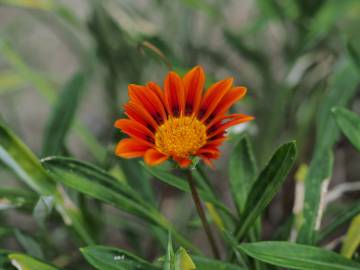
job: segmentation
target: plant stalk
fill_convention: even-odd
[[[202,225],[205,231],[212,250],[213,254],[216,259],[221,259],[219,251],[215,241],[215,239],[210,226],[208,222],[207,221],[205,213],[197,190],[195,184],[192,174],[191,169],[187,169],[187,178],[189,186],[190,187],[193,200],[202,223]]]

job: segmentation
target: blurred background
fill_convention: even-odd
[[[202,65],[206,72],[208,85],[227,76],[233,76],[237,85],[248,87],[248,96],[236,105],[234,110],[256,116],[255,122],[230,130],[231,140],[235,140],[244,129],[251,137],[260,169],[264,166],[278,145],[288,140],[296,140],[298,147],[297,166],[281,192],[272,203],[263,219],[264,239],[270,239],[278,227],[292,213],[297,167],[306,168],[314,155],[324,132],[332,132],[327,113],[334,105],[345,105],[360,114],[359,74],[360,66],[360,0],[259,0],[255,1],[245,0],[87,0],[0,0],[0,118],[40,157],[59,154],[89,161],[111,171],[122,178],[129,162],[115,158],[112,150],[122,135],[112,127],[114,122],[122,113],[122,106],[127,100],[127,87],[129,83],[143,84],[151,80],[161,83],[169,68],[183,74],[195,65]],[[334,214],[359,198],[360,157],[344,138],[332,142],[335,162],[330,190],[336,190],[324,222],[328,222]],[[133,223],[123,225],[124,215],[109,208],[110,216],[116,216],[103,231],[101,243],[123,247],[134,248],[126,238],[142,236],[131,235]],[[162,184],[152,181],[151,185],[160,199],[162,211],[171,218],[178,217],[183,204],[192,204],[188,197]],[[227,177],[228,157],[233,144],[225,143],[223,156],[216,164],[216,170],[204,169],[227,204],[231,205]],[[31,216],[11,210],[0,212],[0,225],[18,228],[36,236],[37,227]],[[0,187],[19,185],[9,170],[0,166]],[[49,230],[59,242],[59,246],[73,246],[66,239],[60,226],[53,222]],[[21,249],[14,237],[0,238],[1,246]],[[145,237],[144,257],[155,257],[145,248],[151,246],[151,241]],[[201,233],[194,238],[200,246],[207,242]],[[53,137],[54,130],[62,130],[65,140]],[[181,224],[182,220],[174,220],[178,226],[197,226],[193,224]],[[64,123],[61,118],[54,122],[59,115],[73,120]],[[130,184],[136,186],[138,182],[127,179]],[[338,133],[333,123],[334,133]]]

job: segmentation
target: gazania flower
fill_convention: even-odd
[[[131,137],[122,140],[117,144],[115,152],[119,157],[128,158],[144,157],[145,162],[150,165],[156,165],[173,158],[183,169],[191,164],[191,157],[198,156],[211,166],[211,159],[217,159],[220,154],[219,147],[226,139],[225,132],[228,127],[254,119],[253,117],[242,114],[226,114],[230,107],[244,96],[246,92],[246,87],[233,87],[233,79],[229,78],[213,84],[207,91],[203,92],[205,77],[203,69],[199,65],[190,71],[182,78],[174,72],[169,72],[165,79],[163,90],[155,82],[150,82],[145,86],[131,84],[128,88],[130,100],[124,107],[128,119],[120,119],[115,122],[115,126]]]

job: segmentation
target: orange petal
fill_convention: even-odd
[[[144,143],[148,145],[153,146],[154,142],[154,134],[144,126],[141,124],[135,121],[128,119],[120,119],[115,122],[115,127],[120,129],[126,134],[139,140]]]
[[[132,101],[144,107],[150,114],[156,122],[161,123],[162,123],[165,118],[166,120],[166,116],[165,109],[162,102],[154,91],[144,86],[136,85],[132,84],[128,86],[129,90],[129,95]]]
[[[141,142],[134,139],[128,138],[121,140],[117,145],[115,151],[116,155],[117,155],[124,158],[134,158],[144,156],[145,152],[149,149],[149,146]]]
[[[154,132],[158,126],[158,124],[144,107],[135,102],[131,101],[130,102],[124,105],[125,114],[131,119],[138,122],[146,127],[151,131]]]
[[[196,66],[185,75],[183,79],[185,94],[185,115],[189,115],[193,113],[197,113],[199,109],[201,102],[202,94],[205,82],[205,75],[204,71],[201,66]]]
[[[184,90],[183,83],[180,77],[174,72],[169,72],[165,80],[164,84],[164,88],[165,92],[164,95],[165,103],[168,113],[173,116],[179,116],[183,111],[184,113],[185,101],[185,95]]]
[[[178,164],[181,168],[185,168],[189,166],[192,162],[190,159],[186,158],[174,158],[174,159]]]
[[[219,123],[208,129],[208,138],[211,138],[223,132],[230,127],[235,125],[253,120],[254,118],[255,117],[243,114],[234,114],[230,115],[223,117],[222,121],[224,120],[228,120],[228,121],[220,123]]]
[[[164,101],[164,94],[161,88],[157,83],[153,82],[148,82],[147,85],[148,88],[155,92],[162,103],[165,104]]]
[[[206,92],[203,99],[200,109],[199,113],[199,117],[201,121],[205,121],[211,114],[216,107],[224,96],[230,90],[232,86],[233,80],[232,78],[228,78],[230,79],[223,80],[216,83],[209,88]]]
[[[162,163],[168,159],[168,156],[165,155],[157,150],[153,148],[148,150],[147,150],[144,156],[144,159],[147,164],[151,166],[158,165]]]
[[[222,99],[214,110],[213,113],[209,116],[207,120],[208,126],[210,126],[214,123],[218,121],[223,115],[225,113],[229,110],[231,106],[245,96],[247,89],[246,87],[236,87],[232,89],[231,89]]]

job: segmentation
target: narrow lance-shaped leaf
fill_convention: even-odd
[[[298,237],[297,242],[305,244],[312,244],[316,242],[316,233],[320,228],[323,209],[324,197],[327,190],[327,186],[329,182],[333,166],[333,154],[329,151],[318,160],[312,161],[309,171],[305,179],[305,193],[302,224],[300,228]]]
[[[346,137],[347,137],[354,147],[359,151],[360,151],[360,117],[356,114],[344,108],[338,107],[332,108],[332,112],[335,118],[337,124]]]
[[[246,203],[244,212],[242,216],[242,222],[237,227],[235,233],[237,240],[242,239],[247,232],[249,228],[253,225],[255,221],[261,214],[279,190],[294,163],[296,154],[296,147],[295,142],[290,142],[281,146],[275,153],[266,167],[262,171],[255,182],[248,196]]]
[[[11,261],[12,264],[16,269],[21,270],[35,270],[33,269],[40,270],[59,270],[59,269],[49,264],[48,264],[36,259],[24,254],[16,253],[12,253],[8,255],[8,256]]]
[[[323,181],[330,177],[330,172],[332,168],[332,157],[330,153],[331,149],[340,135],[335,122],[331,114],[331,109],[336,106],[345,106],[356,92],[359,80],[358,71],[349,58],[345,58],[338,62],[335,70],[330,79],[327,94],[320,106],[316,121],[316,141],[313,156],[305,182],[305,201],[303,214],[304,218],[303,223],[299,231],[298,242],[305,244],[313,244],[315,241],[315,231],[320,226],[321,216],[320,198],[325,191],[327,183]],[[339,95],[339,89],[343,89],[341,95]]]
[[[56,157],[51,157],[42,160],[43,164],[49,172],[56,180],[73,189],[102,201],[110,204],[119,209],[134,215],[151,223],[150,224],[159,226],[167,231],[171,231],[174,237],[183,245],[197,252],[197,248],[188,241],[176,231],[166,218],[153,207],[144,201],[135,190],[126,184],[119,182],[104,171],[92,165],[76,160],[70,158]]]
[[[308,270],[353,270],[360,269],[360,264],[350,260],[333,252],[321,248],[310,246],[285,242],[275,242],[261,242],[245,244],[240,245],[238,248],[250,256],[258,260],[271,264],[291,269]]]
[[[56,204],[56,208],[62,216],[66,224],[73,226],[85,242],[89,244],[93,242],[82,215],[77,208],[68,197],[65,192],[58,189],[55,182],[46,172],[36,157],[26,145],[11,131],[0,122],[0,159],[23,181],[31,188],[41,195],[46,196],[54,196]]]
[[[85,87],[85,77],[82,73],[77,73],[67,82],[57,100],[55,104],[52,112],[47,124],[44,136],[43,148],[42,152],[44,156],[54,155],[59,153],[64,144],[67,134],[70,128],[74,118],[77,107],[78,107],[81,95]]]
[[[331,114],[331,108],[338,106],[345,106],[357,91],[357,86],[360,81],[358,72],[356,68],[350,60],[347,57],[338,63],[334,72],[330,78],[328,90],[323,101],[322,102],[317,115],[316,124],[316,146],[314,151],[313,160],[317,160],[331,148],[337,140],[339,136],[339,132],[336,124]],[[341,95],[339,95],[339,89],[341,89]]]
[[[160,268],[155,266],[141,258],[136,256],[129,252],[124,250],[110,247],[102,246],[88,246],[90,247],[80,248],[81,252],[85,258],[91,265],[97,269],[102,270],[160,270]]]
[[[25,249],[26,253],[30,255],[39,259],[44,259],[44,254],[39,243],[34,239],[30,236],[23,233],[19,230],[15,229],[14,232],[14,234],[17,240],[21,246]]]
[[[29,186],[38,193],[46,195],[52,195],[55,191],[56,185],[52,180],[46,173],[38,161],[36,157],[15,135],[10,130],[6,128],[4,124],[0,123],[0,159],[8,166]]]
[[[244,211],[245,203],[250,190],[254,182],[256,176],[257,168],[255,159],[248,136],[244,135],[239,141],[236,145],[230,157],[229,166],[229,176],[231,192],[237,208],[240,214]]]

